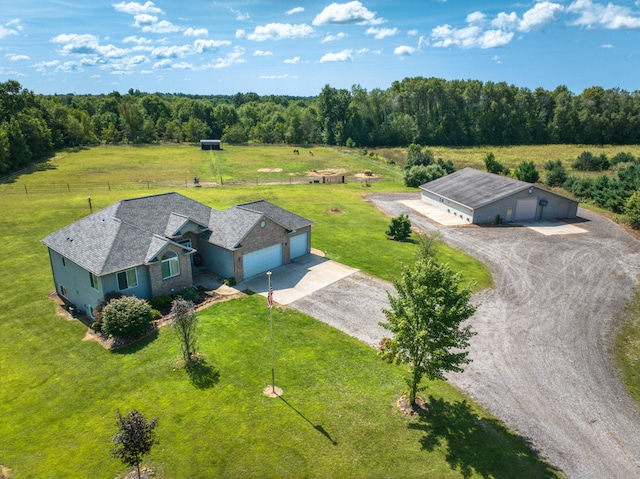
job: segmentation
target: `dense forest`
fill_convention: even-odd
[[[146,93],[131,89],[125,95],[115,92],[104,95],[41,95],[24,88],[15,80],[0,83],[0,175],[21,169],[61,148],[106,143],[196,142],[204,138],[219,138],[228,143],[260,142],[271,143],[344,145],[357,147],[425,145],[463,146],[565,143],[570,144],[640,144],[640,92],[592,87],[577,95],[561,85],[551,92],[538,87],[535,91],[503,83],[416,77],[394,82],[389,89],[368,91],[355,84],[350,90],[325,86],[317,97],[260,96],[255,93],[239,93],[229,96]]]

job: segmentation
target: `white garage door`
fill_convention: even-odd
[[[290,243],[291,259],[293,259],[305,255],[309,253],[309,249],[308,232],[291,237]]]
[[[517,202],[515,214],[515,221],[528,220],[534,220],[536,216],[536,213],[538,201],[537,197],[518,199]]]
[[[249,253],[243,256],[244,279],[250,277],[277,267],[282,265],[282,243]]]

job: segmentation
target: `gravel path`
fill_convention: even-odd
[[[640,412],[620,382],[608,351],[614,319],[631,297],[639,274],[640,245],[613,222],[580,208],[579,216],[587,220],[579,226],[588,230],[589,234],[545,236],[523,227],[473,227],[440,229],[446,242],[479,258],[491,268],[496,288],[482,292],[473,298],[481,305],[470,321],[477,334],[471,341],[470,356],[473,360],[464,373],[452,375],[450,380],[533,444],[549,461],[570,478],[640,478]],[[291,305],[371,344],[376,344],[385,332],[376,322],[385,319],[379,308],[387,305],[385,290],[394,290],[389,284],[358,273]],[[413,225],[426,231],[437,229],[432,223],[397,201],[418,196],[406,195],[371,195],[368,200],[390,216],[409,214]]]

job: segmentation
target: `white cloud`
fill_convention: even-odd
[[[396,55],[405,57],[406,56],[413,55],[416,51],[416,49],[407,45],[399,45],[401,46],[395,48],[392,52]]]
[[[497,64],[501,64],[502,62],[499,56],[498,55],[494,55],[492,58],[492,62],[493,61]]]
[[[158,62],[153,65],[153,68],[157,70],[176,69],[183,69],[181,70],[189,69],[193,69],[193,65],[189,63],[183,62],[176,63],[172,63],[171,60],[165,59]]]
[[[134,16],[134,21],[135,19],[134,26],[137,27],[142,27],[150,25],[152,25],[158,21],[158,17],[153,15],[145,14],[139,14]]]
[[[245,13],[242,12],[231,7],[228,7],[228,10],[236,16],[236,20],[239,21],[245,21],[250,19],[251,18],[251,14],[247,12]]]
[[[604,44],[600,46],[602,47],[601,48],[607,49],[611,49],[615,47],[611,44]]]
[[[262,79],[268,80],[285,79],[289,79],[289,78],[293,79],[297,79],[299,77],[296,75],[283,74],[281,75],[261,75],[257,78]]]
[[[370,27],[364,32],[368,35],[374,35],[374,39],[383,39],[386,37],[394,36],[400,31],[396,28],[386,28]]]
[[[246,61],[242,57],[246,51],[242,48],[236,46],[232,52],[228,53],[226,57],[217,59],[213,62],[212,67],[217,69],[218,68],[225,68],[237,63],[243,63]]]
[[[345,38],[348,36],[344,33],[341,32],[335,35],[327,34],[327,36],[320,42],[323,43],[337,41]]]
[[[411,36],[415,36],[419,33],[417,29],[412,29],[407,32],[407,35]]]
[[[192,51],[191,47],[187,45],[178,46],[177,44],[172,46],[163,46],[152,49],[151,55],[156,58],[162,59],[177,58],[181,58],[191,53]]]
[[[339,62],[350,61],[354,58],[352,56],[353,50],[351,49],[347,49],[340,52],[334,53],[327,53],[320,59],[320,63],[331,62]]]
[[[286,15],[291,15],[304,12],[306,8],[302,7],[296,7],[291,9],[286,12],[285,11]]]
[[[127,3],[123,2],[116,4],[112,5],[117,11],[134,15],[145,13],[165,13],[159,8],[154,6],[154,2],[148,1],[143,5],[136,2],[131,2]]]
[[[291,39],[307,37],[313,33],[313,28],[305,24],[292,25],[287,23],[286,24],[278,23],[271,23],[263,26],[257,26],[252,33],[246,37],[250,40],[257,41]]]
[[[581,26],[589,28],[622,29],[636,29],[640,28],[640,15],[632,11],[629,7],[616,5],[609,3],[606,5],[594,3],[590,0],[576,0],[567,8],[567,12],[577,14],[578,18],[571,22],[572,25]],[[637,1],[636,5],[640,6]]]
[[[284,63],[291,64],[296,64],[300,63],[300,57],[298,56],[295,57],[290,59],[286,59],[285,58]]]
[[[184,29],[183,35],[186,36],[191,36],[195,37],[202,36],[207,36],[209,35],[209,31],[205,28],[195,29],[190,27],[185,30]]]
[[[164,69],[171,68],[171,60],[167,59],[165,59],[158,62],[153,65],[153,69]]]
[[[492,48],[507,45],[513,37],[514,33],[500,30],[488,30],[483,32],[481,28],[473,25],[460,29],[455,29],[448,25],[443,25],[433,29],[431,34],[432,44],[435,47],[447,47],[456,46],[463,49],[478,48]]]
[[[135,43],[139,45],[147,45],[152,43],[152,40],[142,37],[133,36],[129,36],[123,39],[123,43]]]
[[[99,40],[96,36],[88,34],[61,34],[50,40],[54,43],[63,44],[61,52],[64,54],[98,54]]]
[[[6,54],[5,57],[8,57],[10,61],[14,61],[29,60],[30,58],[29,56],[25,55],[10,54]]]
[[[383,23],[385,19],[376,18],[376,13],[369,10],[358,1],[353,1],[343,4],[334,3],[324,8],[322,12],[316,16],[312,23],[316,26],[328,24],[345,24],[374,25]]]
[[[486,22],[486,15],[479,11],[477,11],[467,15],[466,20],[467,23],[471,25],[479,26],[483,26]]]
[[[273,55],[273,52],[271,51],[256,50],[255,52],[254,50],[253,56],[262,56],[264,57]]]
[[[223,46],[227,46],[231,45],[231,42],[227,40],[210,40],[198,39],[194,41],[194,48],[196,53],[202,53],[210,51],[216,51]]]
[[[0,40],[11,35],[18,35],[23,28],[20,24],[21,21],[19,19],[15,19],[8,22],[3,25],[0,25]]]
[[[527,32],[534,30],[540,30],[546,25],[557,21],[558,15],[564,11],[565,7],[559,4],[546,1],[536,3],[534,7],[524,13],[521,20],[515,12],[508,14],[501,12],[491,23],[492,26],[503,30]]]
[[[413,54],[416,50],[415,48],[410,46],[402,45],[403,46],[399,46],[394,49],[394,54],[400,56],[409,56]]]
[[[171,22],[164,20],[162,21],[149,25],[143,27],[142,30],[143,32],[162,33],[169,33],[176,32],[181,30],[181,28],[172,24]]]
[[[236,30],[235,37],[238,38],[242,38],[244,37],[246,33],[245,30],[241,29],[237,29],[239,30]]]
[[[525,32],[542,28],[543,26],[557,21],[558,14],[564,11],[565,7],[559,4],[546,1],[538,3],[532,8],[523,14],[523,18],[519,26],[519,30]]]

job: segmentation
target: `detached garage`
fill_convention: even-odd
[[[421,198],[426,203],[446,211],[473,224],[485,224],[494,223],[497,217],[506,222],[576,218],[578,201],[528,183],[511,178],[480,171],[472,168],[466,168],[420,186]]]

